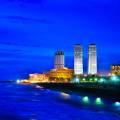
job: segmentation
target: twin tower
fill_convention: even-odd
[[[75,45],[74,52],[74,74],[77,75],[82,75],[83,73],[83,49],[81,45],[80,44],[76,44],[78,45]],[[95,44],[91,44],[89,45],[88,54],[88,74],[91,75],[96,75],[97,73],[97,58],[96,45]]]
[[[83,67],[83,49],[81,45],[80,44],[76,44],[74,48],[74,74],[77,75],[82,75],[84,74]],[[96,75],[97,73],[97,57],[96,46],[95,44],[91,44],[89,45],[88,56],[88,74],[91,75]],[[60,51],[57,51],[55,54],[55,69],[64,68],[64,52]]]

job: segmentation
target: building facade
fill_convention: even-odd
[[[70,82],[72,77],[73,77],[73,73],[74,73],[72,69],[64,68],[60,68],[58,69],[52,69],[49,73],[49,82],[62,83],[69,83]]]
[[[97,73],[97,56],[96,45],[95,44],[91,44],[90,43],[89,48],[88,52],[89,50],[88,55],[88,74],[91,75],[96,75]]]
[[[114,75],[119,75],[120,77],[120,63],[119,65],[115,64],[116,65],[112,65],[111,68],[111,74]]]
[[[80,44],[76,44],[74,48],[74,73],[75,75],[79,75],[83,74],[83,53],[82,46]]]
[[[40,74],[34,73],[36,74],[30,74],[29,77],[28,82],[31,83],[38,83],[49,82],[49,76],[46,72],[46,74]]]
[[[54,62],[55,66],[55,69],[64,68],[64,52],[62,51],[57,51],[55,54],[55,64]]]

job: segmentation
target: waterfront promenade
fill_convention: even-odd
[[[117,86],[111,85],[107,86],[109,85],[103,85],[88,83],[90,84],[84,83],[85,84],[67,83],[38,83],[38,85],[43,86],[41,87],[52,89],[61,91],[69,93],[75,93],[79,94],[80,93],[84,93],[91,94],[97,96],[109,98],[113,100],[120,100],[120,87],[118,84]]]

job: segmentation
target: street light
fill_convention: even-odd
[[[86,81],[85,77],[84,79],[83,77],[83,81]]]
[[[79,83],[79,78],[75,77],[74,80],[75,83]]]
[[[96,98],[95,103],[98,105],[102,105],[103,103],[101,99],[102,98],[97,97],[99,98]]]
[[[105,79],[103,78],[101,78],[99,82],[101,83],[105,82]]]
[[[16,82],[18,85],[20,82],[20,80],[18,78]]]
[[[94,81],[97,82],[99,80],[96,78],[94,78]]]
[[[89,104],[89,100],[88,96],[86,96],[82,98],[82,100],[85,104]]]
[[[116,107],[120,106],[120,102],[115,102],[115,106],[118,106]]]
[[[112,75],[110,79],[112,80],[110,81],[117,82],[119,81],[119,77],[115,75],[113,77]]]

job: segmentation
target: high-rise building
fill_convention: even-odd
[[[74,48],[74,73],[75,75],[79,75],[83,74],[83,53],[82,46],[80,44],[76,44]]]
[[[55,69],[64,68],[64,52],[62,51],[57,51],[55,54]]]
[[[88,55],[89,53],[89,57],[88,60],[89,58],[88,63],[88,74],[93,75],[97,74],[97,58],[96,45],[94,44],[90,44],[89,47],[89,51]]]

